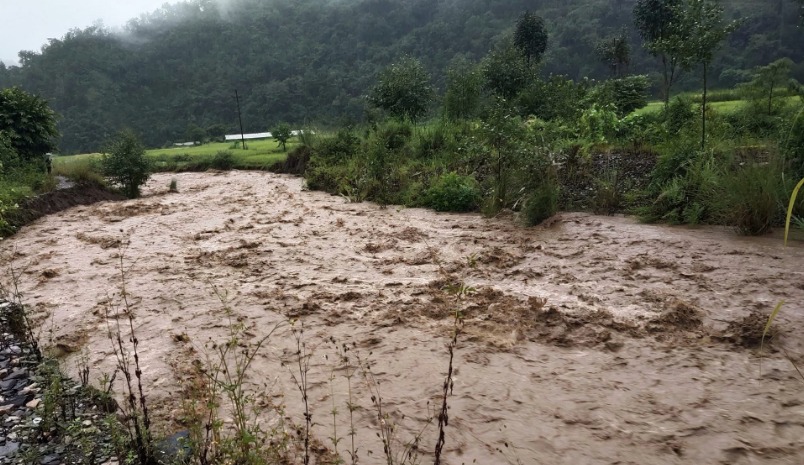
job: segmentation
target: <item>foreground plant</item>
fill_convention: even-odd
[[[116,361],[116,370],[123,374],[126,400],[123,404],[124,420],[130,441],[136,453],[139,465],[149,465],[156,462],[154,451],[153,438],[147,402],[142,383],[143,372],[140,365],[138,351],[139,341],[135,333],[133,308],[129,300],[126,285],[126,270],[124,262],[125,248],[122,240],[119,252],[119,267],[121,280],[120,285],[119,297],[122,302],[122,308],[115,305],[111,299],[106,311],[107,334],[111,342]],[[125,318],[128,322],[130,348],[123,340],[123,330],[120,323],[120,318]],[[110,320],[114,320],[114,325],[110,324]],[[136,380],[136,389],[134,385]]]

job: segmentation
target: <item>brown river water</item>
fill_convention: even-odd
[[[310,399],[317,443],[332,448],[334,401],[341,455],[346,458],[348,419],[346,379],[330,338],[372,361],[389,421],[396,423],[399,443],[409,441],[422,427],[421,461],[432,461],[437,425],[424,425],[440,401],[455,307],[465,319],[454,360],[455,372],[445,450],[447,464],[804,464],[804,386],[781,348],[804,367],[804,269],[801,243],[785,248],[778,237],[742,238],[725,228],[643,225],[630,218],[564,212],[542,227],[522,228],[511,215],[490,219],[474,214],[441,214],[426,210],[348,203],[344,198],[304,190],[300,179],[266,172],[235,172],[154,175],[141,199],[76,207],[38,220],[0,244],[0,252],[24,273],[19,284],[26,303],[34,309],[42,340],[73,374],[81,357],[88,357],[92,380],[114,370],[115,362],[107,332],[106,308],[119,301],[121,252],[149,399],[162,430],[180,430],[181,404],[208,343],[225,341],[228,323],[213,287],[226,294],[234,317],[246,326],[245,338],[257,342],[277,324],[293,319],[310,352]],[[288,423],[303,424],[300,396],[291,376],[296,343],[287,324],[272,335],[251,365],[249,385],[285,405]],[[359,376],[352,379],[356,437],[361,464],[385,463],[367,386]],[[775,343],[760,359],[757,338],[766,315],[783,299]],[[459,281],[475,290],[459,301],[442,288]],[[177,178],[179,193],[167,193],[170,178]]]

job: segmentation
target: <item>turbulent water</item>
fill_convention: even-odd
[[[303,191],[299,178],[252,172],[155,175],[142,199],[78,207],[40,219],[0,245],[0,249],[24,273],[20,285],[26,302],[35,309],[43,340],[72,369],[83,354],[89,358],[92,379],[113,371],[115,362],[107,335],[107,309],[119,301],[122,264],[152,406],[166,431],[180,429],[181,401],[210,342],[223,342],[229,326],[219,294],[225,293],[235,321],[246,324],[245,337],[256,342],[282,321],[295,320],[312,355],[309,375],[315,434],[320,443],[331,448],[333,400],[341,455],[348,447],[347,382],[331,340],[356,347],[351,352],[371,361],[389,420],[398,424],[398,441],[408,442],[434,414],[449,360],[447,348],[458,307],[465,321],[454,360],[455,373],[445,451],[448,464],[475,463],[791,464],[804,462],[804,401],[801,382],[780,347],[797,359],[804,351],[802,247],[783,248],[778,237],[742,239],[725,229],[642,225],[628,218],[563,213],[546,226],[524,229],[509,216],[494,218],[352,203],[323,193]],[[302,424],[301,401],[291,375],[296,344],[287,323],[271,336],[251,367],[250,383],[285,403],[288,420]],[[362,376],[353,377],[356,437],[361,464],[385,463],[377,433],[377,416]],[[787,303],[778,321],[779,336],[760,362],[756,343],[764,318],[782,298]],[[433,423],[424,430],[420,447],[423,461],[431,460],[437,431]],[[460,299],[444,288],[463,281],[472,291]],[[166,192],[171,176],[177,178],[179,194]]]

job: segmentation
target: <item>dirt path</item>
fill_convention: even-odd
[[[155,175],[143,199],[78,207],[38,220],[0,245],[0,253],[16,253],[15,264],[27,267],[22,287],[27,301],[37,309],[45,341],[65,355],[68,368],[86,347],[94,378],[113,369],[104,308],[119,286],[119,241],[128,241],[125,263],[151,399],[165,423],[179,418],[183,383],[207,340],[223,341],[227,325],[212,286],[228,291],[229,303],[255,340],[287,317],[303,321],[312,359],[310,376],[316,435],[327,445],[332,432],[330,377],[336,356],[329,339],[354,344],[364,357],[371,357],[388,411],[405,413],[399,436],[405,441],[437,402],[446,366],[453,302],[442,285],[462,280],[477,291],[461,304],[466,323],[455,361],[456,374],[446,446],[448,463],[687,464],[796,464],[804,462],[804,386],[778,351],[765,357],[760,380],[755,338],[763,322],[754,312],[768,313],[781,298],[789,302],[779,320],[782,343],[794,354],[804,354],[803,247],[782,248],[779,238],[740,238],[721,228],[692,229],[642,225],[626,218],[563,213],[551,226],[523,229],[507,219],[351,204],[323,193],[302,191],[300,179],[264,173],[177,174],[179,194],[166,194],[170,175]],[[300,422],[299,397],[283,361],[291,361],[294,342],[286,326],[270,340],[270,346],[255,360],[252,381],[284,396],[290,418]],[[356,396],[361,464],[383,463],[367,392],[357,379]],[[336,372],[334,387],[340,437],[346,430],[346,388],[342,370]],[[421,446],[426,464],[436,435],[431,425]]]

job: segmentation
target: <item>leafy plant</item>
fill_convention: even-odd
[[[450,172],[443,175],[428,189],[425,195],[425,205],[437,211],[450,212],[462,212],[471,211],[477,208],[481,198],[478,185],[474,178],[470,176],[461,176],[454,172]]]
[[[235,163],[233,154],[229,151],[218,151],[213,157],[211,161],[209,166],[215,169],[221,170],[223,171],[230,170],[234,167]]]
[[[151,166],[145,155],[145,150],[139,138],[131,131],[127,130],[121,132],[107,144],[106,152],[101,159],[101,169],[103,174],[109,181],[113,185],[121,188],[125,195],[132,199],[140,196],[140,187],[150,178]]]
[[[427,112],[434,93],[429,81],[430,77],[422,64],[418,59],[410,57],[404,57],[381,72],[377,83],[371,90],[368,97],[369,103],[386,111],[393,116],[399,118],[407,118],[413,121],[420,119]]]
[[[273,138],[278,142],[278,146],[282,147],[283,152],[287,151],[286,143],[291,139],[292,133],[290,125],[284,122],[280,122],[278,125],[271,130],[271,134]]]

